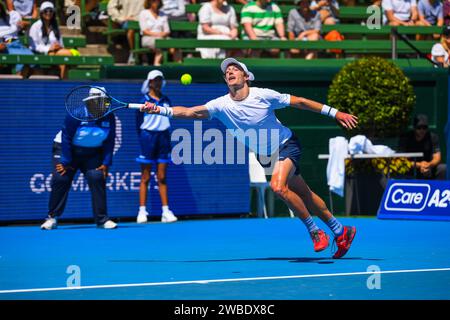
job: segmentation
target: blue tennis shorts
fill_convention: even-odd
[[[293,132],[292,135],[279,149],[278,160],[280,161],[284,160],[288,158],[292,161],[295,166],[295,175],[300,174],[300,168],[299,163],[302,151],[302,148],[298,139],[296,135]],[[270,164],[266,165],[260,159],[258,155],[257,158],[261,165],[266,168],[270,166]]]
[[[141,154],[136,159],[137,162],[144,164],[165,163],[169,163],[171,158],[171,139],[169,130],[161,131],[155,131],[141,130],[139,138],[140,142],[141,150]]]

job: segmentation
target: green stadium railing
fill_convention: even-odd
[[[240,58],[239,60],[246,64],[249,67],[265,67],[269,66],[284,67],[296,67],[315,68],[336,67],[340,68],[350,62],[356,59],[315,59],[311,60],[299,59],[282,59],[260,58]],[[190,58],[185,58],[183,62],[183,66],[209,66],[216,67],[220,65],[222,59],[205,59],[192,57]],[[397,59],[392,61],[400,67],[433,67],[433,65],[428,61],[424,59]]]
[[[68,37],[64,36],[62,39],[65,47],[73,48],[77,48],[86,47],[87,42],[85,36]],[[27,36],[23,36],[19,37],[22,44],[26,46],[30,45],[29,44],[29,40]]]
[[[270,41],[264,40],[256,40],[252,41],[246,40],[207,40],[185,39],[159,39],[155,43],[156,47],[163,50],[164,58],[164,62],[168,61],[167,49],[171,48],[184,49],[207,48],[240,49],[263,49],[261,50],[276,49],[286,50],[293,49],[305,49],[323,51],[321,50],[339,49],[344,51],[349,54],[390,54],[392,49],[391,41],[387,40],[347,40],[331,42],[322,40],[316,41],[288,41],[274,40]],[[431,51],[434,41],[410,41],[420,50],[427,53]],[[403,42],[397,43],[397,52],[401,54],[409,53],[413,54],[416,52]],[[280,52],[282,56],[283,58],[283,52]]]
[[[63,43],[65,47],[78,47],[76,48],[82,47],[86,47],[87,42],[85,36],[81,36],[77,37],[63,37]]]
[[[0,64],[28,64],[51,65],[87,65],[94,66],[113,65],[114,61],[112,56],[59,56],[37,55],[24,55],[4,54],[0,54]]]
[[[338,49],[345,50],[349,52],[360,53],[390,53],[392,44],[390,40],[358,40],[326,41],[322,40],[316,41],[293,41],[271,40],[208,40],[186,39],[157,39],[155,44],[157,48],[163,49],[176,48],[183,49],[206,48],[241,49],[304,49],[319,50]],[[433,41],[411,41],[418,49],[426,52],[430,51],[435,42]],[[403,42],[399,42],[397,45],[399,53],[415,53],[412,49]]]

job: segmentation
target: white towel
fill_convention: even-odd
[[[345,157],[347,156],[348,148],[348,141],[343,137],[337,137],[329,139],[329,157],[327,167],[327,178],[329,189],[333,192],[337,194],[342,197],[344,196],[345,168]]]
[[[369,154],[390,155],[396,152],[389,147],[382,145],[373,145],[372,142],[363,135],[358,135],[351,138],[349,143],[348,148],[350,154],[360,154],[364,153]]]

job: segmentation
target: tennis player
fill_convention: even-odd
[[[323,200],[311,190],[300,175],[299,160],[301,153],[301,147],[297,138],[290,129],[282,125],[276,117],[274,111],[281,108],[288,107],[316,112],[335,118],[338,123],[347,129],[354,129],[357,124],[357,117],[337,110],[329,106],[301,97],[279,93],[273,90],[248,86],[255,78],[245,65],[233,58],[227,58],[220,65],[229,90],[228,94],[208,102],[204,105],[190,108],[184,107],[178,107],[168,108],[154,104],[147,104],[140,111],[182,119],[206,119],[217,118],[229,129],[245,131],[251,129],[260,131],[264,129],[277,132],[278,139],[265,139],[268,145],[266,149],[258,147],[255,151],[262,166],[261,155],[277,154],[270,184],[272,189],[297,215],[305,225],[311,236],[316,253],[325,249],[329,246],[329,236],[315,224],[309,212],[316,215],[332,230],[338,248],[332,258],[342,258],[349,249],[356,233],[356,228],[352,226],[343,226],[332,214],[327,208]],[[248,140],[244,140],[251,150]],[[235,135],[238,139],[243,136]]]
[[[55,137],[53,147],[53,162],[54,168],[51,183],[51,190],[49,201],[48,216],[45,222],[41,225],[41,229],[49,230],[57,228],[57,220],[62,214],[65,208],[68,196],[75,174],[79,170],[85,175],[92,195],[92,208],[96,223],[99,228],[110,229],[116,228],[117,224],[108,218],[107,214],[106,191],[106,182],[109,166],[111,166],[115,139],[115,115],[111,113],[97,121],[81,122],[67,114],[62,129]],[[89,96],[82,100],[86,105],[86,112],[94,113],[99,111],[99,106],[106,108],[104,88],[90,88]]]
[[[176,222],[178,219],[169,208],[168,199],[168,191],[166,179],[167,166],[170,162],[171,147],[170,130],[170,120],[166,117],[159,115],[144,114],[144,113],[137,111],[136,123],[141,149],[141,153],[136,161],[141,164],[141,177],[139,197],[139,201],[140,205],[137,218],[137,223],[146,223],[148,219],[148,212],[146,208],[147,197],[152,165],[156,166],[156,175],[158,183],[158,188],[161,200],[162,208],[162,212],[161,221],[167,223]],[[155,103],[169,109],[172,105],[170,100],[166,95],[162,94],[162,89],[165,85],[164,74],[158,70],[153,70],[148,73],[147,77],[142,86],[141,91],[144,95],[144,103]]]

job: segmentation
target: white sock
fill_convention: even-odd
[[[163,214],[168,213],[170,212],[169,207],[170,206],[162,206],[162,210]]]
[[[146,207],[147,206],[140,206],[139,208],[139,212],[142,213],[146,213],[147,212]]]

